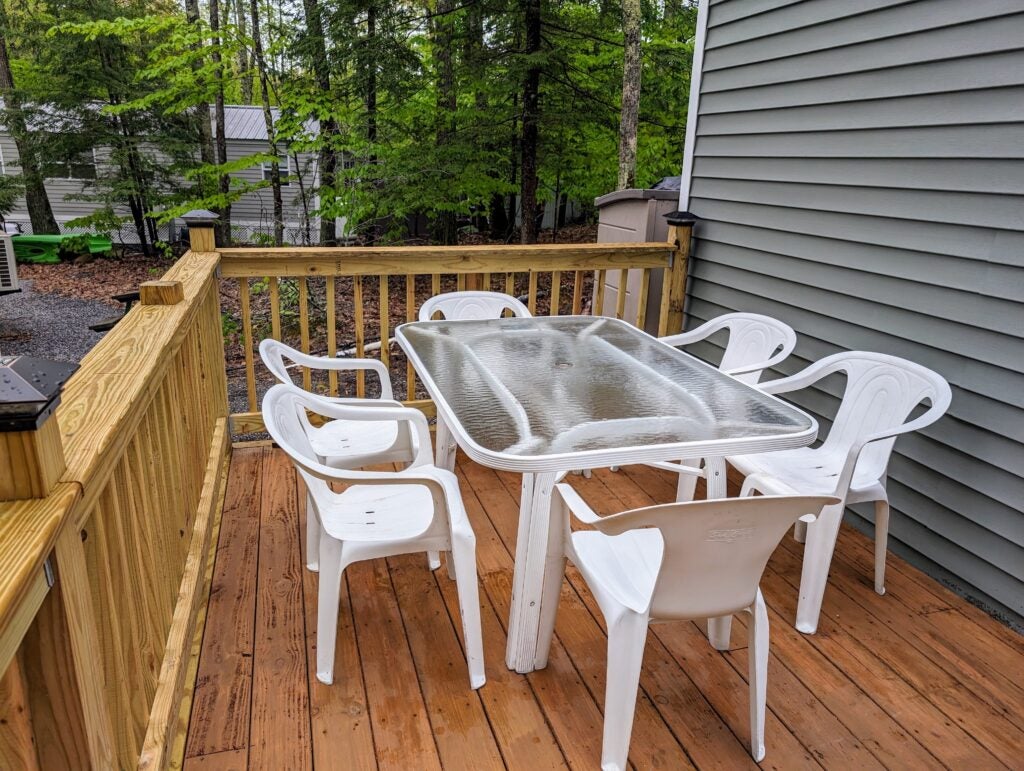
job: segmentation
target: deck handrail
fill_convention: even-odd
[[[0,720],[0,757],[7,759],[19,731],[22,747],[33,747],[31,732],[49,737],[28,766],[50,767],[56,754],[98,768],[164,764],[168,734],[176,722],[187,660],[177,648],[190,647],[210,532],[229,448],[217,277],[218,254],[188,252],[159,281],[143,284],[141,302],[83,358],[80,369],[69,379],[55,414],[67,467],[46,497],[0,503],[0,673],[5,683],[23,680],[26,690],[60,702],[31,713],[20,709]],[[63,691],[48,690],[33,679],[57,665],[65,666]],[[48,731],[49,712],[63,716]],[[8,688],[0,688],[0,713],[4,708]]]

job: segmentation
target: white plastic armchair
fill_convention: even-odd
[[[756,384],[759,380],[763,370],[781,362],[791,354],[797,343],[796,332],[788,325],[771,317],[752,313],[729,313],[717,317],[691,331],[660,338],[662,342],[677,347],[693,344],[706,338],[723,329],[728,329],[729,335],[719,369],[745,382]]]
[[[290,385],[275,385],[265,395],[262,406],[265,425],[276,443],[289,456],[306,485],[313,503],[311,511],[317,522],[314,539],[307,540],[307,550],[319,553],[320,576],[318,593],[317,678],[328,685],[333,682],[335,648],[342,573],[348,565],[361,560],[426,551],[450,551],[453,559],[471,688],[479,688],[485,681],[475,555],[475,537],[465,511],[455,475],[431,465],[429,429],[425,416],[418,410],[402,407],[370,407],[328,401]],[[399,472],[367,471],[335,468],[322,463],[308,440],[308,413],[336,420],[375,421],[382,417],[405,424],[418,437],[416,454],[410,466]],[[346,483],[344,493],[333,492],[330,482]]]
[[[721,315],[690,331],[660,338],[662,342],[675,347],[690,345],[705,339],[723,329],[728,329],[728,338],[719,369],[750,385],[757,384],[764,370],[786,359],[794,350],[797,340],[795,331],[782,321],[760,314],[738,312]],[[662,462],[649,465],[679,474],[676,501],[685,501],[693,498],[697,478],[704,476],[700,459],[684,459],[680,463]]]
[[[871,352],[842,352],[822,359],[793,376],[760,384],[765,393],[782,394],[806,388],[834,373],[845,373],[846,385],[841,404],[825,442],[819,447],[753,455],[730,456],[727,461],[745,475],[744,494],[829,494],[841,502],[827,508],[812,525],[796,524],[797,540],[806,540],[796,621],[797,630],[810,634],[816,631],[829,569],[844,509],[847,504],[875,502],[875,591],[884,595],[884,578],[889,518],[889,506],[886,489],[887,467],[896,438],[934,423],[948,410],[952,393],[946,380],[930,369],[897,357]],[[907,420],[914,409],[923,402],[930,403],[927,410],[914,419]]]
[[[310,426],[310,441],[317,454],[329,465],[341,468],[355,468],[367,465],[395,462],[409,462],[412,457],[408,432],[399,431],[399,425],[382,417],[375,421],[357,421],[335,420],[320,426]],[[381,395],[379,399],[324,397],[333,403],[397,407],[401,404],[393,399],[392,387],[386,367],[380,361],[372,359],[341,359],[334,357],[310,356],[275,340],[265,339],[259,345],[260,355],[267,368],[280,383],[292,385],[289,365],[325,371],[370,371],[376,374],[380,382]]]
[[[429,299],[421,306],[418,317],[420,321],[428,321],[439,311],[446,320],[481,320],[501,317],[506,309],[517,317],[528,317],[532,315],[527,307],[516,298],[503,293],[488,291],[458,291],[437,295]]]
[[[565,555],[579,568],[606,619],[608,648],[602,756],[602,769],[625,769],[648,625],[654,621],[716,617],[749,612],[749,666],[751,753],[756,762],[765,756],[764,731],[769,643],[768,614],[758,585],[769,557],[788,528],[801,516],[812,517],[836,499],[826,496],[778,496],[675,503],[637,509],[604,518],[598,517],[570,486],[559,483],[552,498],[553,513],[565,521]],[[542,610],[541,644],[549,644],[554,627],[557,602]],[[596,530],[570,532],[568,513]]]

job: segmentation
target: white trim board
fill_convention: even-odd
[[[704,52],[708,21],[710,0],[699,0],[690,83],[690,89],[685,138],[683,163],[680,184],[679,211],[688,211],[693,168],[703,66]]]

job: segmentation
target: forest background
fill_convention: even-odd
[[[496,240],[535,242],[545,206],[555,207],[556,225],[564,224],[567,201],[587,203],[610,190],[648,186],[664,176],[680,173],[696,7],[692,0],[185,0],[183,5],[163,0],[0,0],[0,121],[18,145],[21,174],[0,177],[0,210],[24,194],[35,233],[59,232],[44,183],[48,165],[66,163],[104,147],[106,160],[83,194],[97,209],[73,224],[100,232],[132,223],[145,252],[157,241],[158,226],[193,208],[211,209],[220,216],[219,243],[231,241],[231,204],[248,191],[269,187],[274,206],[274,243],[284,241],[284,202],[293,195],[320,225],[312,243],[337,243],[336,217],[346,217],[361,240],[379,243],[402,238],[400,224],[410,215],[426,219],[433,241],[456,244],[460,229],[475,229]],[[224,105],[250,104],[261,106],[269,140],[260,152],[228,161]],[[281,185],[301,157],[317,165],[312,184]],[[245,181],[233,174],[258,164],[270,169],[260,182]]]

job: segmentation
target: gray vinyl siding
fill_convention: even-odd
[[[89,192],[89,185],[82,181],[62,179],[46,179],[45,186],[56,219],[60,226],[70,220],[90,214],[98,207],[95,203],[74,199],[78,195]],[[270,188],[265,188],[243,195],[232,207],[233,222],[239,226],[242,237],[251,236],[252,230],[261,227],[265,230],[273,226],[273,203]],[[300,224],[303,220],[303,209],[300,197],[300,187],[296,181],[282,189],[287,241],[301,244],[302,236]],[[228,160],[233,161],[252,155],[266,152],[266,141],[232,139],[227,141]],[[9,135],[0,133],[0,150],[3,160],[3,172],[8,175],[20,173],[17,150],[13,140]],[[307,191],[314,186],[315,174],[314,155],[300,154],[299,161],[303,171],[303,181]],[[6,219],[22,224],[27,233],[29,218],[24,199],[19,199]],[[236,173],[232,176],[254,183],[263,179],[260,163],[251,167]],[[97,151],[97,160],[101,167],[108,154],[101,147]],[[117,210],[126,217],[130,214],[126,206]],[[315,201],[310,200],[309,207],[311,211],[316,209]],[[131,232],[131,226],[124,226],[122,234]],[[314,238],[318,226],[313,225]]]
[[[777,371],[786,375],[840,349],[874,350],[902,356],[930,367],[947,377],[955,394],[948,415],[928,429],[898,440],[890,466],[892,548],[1018,624],[1024,616],[1024,189],[1024,5],[1018,0],[921,0],[917,2],[875,0],[720,0],[709,7],[689,207],[698,216],[687,308],[689,327],[726,312],[744,310],[770,314],[789,322],[799,333],[798,350]],[[828,425],[845,384],[831,379],[792,397]],[[720,357],[722,340],[713,338],[694,350],[712,361]],[[857,526],[871,530],[870,507],[855,509],[849,518]]]

